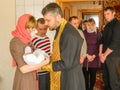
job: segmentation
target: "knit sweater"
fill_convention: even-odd
[[[46,37],[41,37],[37,35],[36,35],[32,38],[32,42],[34,45],[35,50],[36,49],[40,49],[44,51],[50,56],[50,41],[49,37],[45,36]]]

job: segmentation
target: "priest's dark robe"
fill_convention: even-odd
[[[78,32],[73,26],[68,23],[67,23],[62,33],[60,40],[60,52],[61,60],[59,60],[55,62],[52,63],[52,65],[53,71],[58,72],[56,71],[61,71],[60,82],[60,90],[85,90],[85,85],[84,78],[82,70],[82,65],[80,63],[80,55],[81,49],[83,42],[83,40]],[[56,30],[56,32],[55,39],[59,31],[60,26]]]

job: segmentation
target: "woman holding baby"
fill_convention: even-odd
[[[17,67],[16,69],[14,81],[13,88],[13,90],[36,90],[36,78],[34,72],[34,71],[39,69],[43,66],[49,63],[49,59],[46,57],[45,56],[45,60],[40,63],[32,65],[29,65],[24,62],[23,58],[24,52],[25,54],[24,50],[26,46],[32,47],[30,48],[33,49],[33,47],[31,43],[31,31],[32,33],[34,26],[35,28],[36,21],[34,17],[32,15],[28,14],[25,14],[23,15],[18,19],[18,24],[17,22],[16,28],[13,32],[12,30],[12,35],[15,36],[11,39],[10,44],[10,51],[14,61],[16,62],[16,67]]]

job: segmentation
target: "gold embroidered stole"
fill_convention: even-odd
[[[50,71],[50,90],[60,90],[60,80],[61,72],[59,71],[54,72],[52,69],[52,62],[54,62],[60,60],[61,60],[60,53],[60,38],[65,26],[67,22],[66,20],[63,20],[60,26],[60,28],[58,34],[56,38],[53,42],[53,47],[51,55],[51,63],[48,65],[41,68],[44,70]]]
[[[60,27],[58,34],[56,38],[53,42],[53,48],[51,58],[52,62],[59,60],[61,60],[60,53],[60,38],[66,24],[67,23],[66,20],[63,20],[63,21]],[[51,90],[60,90],[60,78],[61,74],[60,76],[61,72],[59,71],[55,72],[52,72],[51,75]]]

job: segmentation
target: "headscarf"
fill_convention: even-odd
[[[92,33],[96,32],[97,34],[97,29],[95,25],[93,30],[90,29],[88,25],[87,26],[87,31],[88,33]]]
[[[31,37],[30,33],[26,30],[25,26],[27,21],[31,15],[29,14],[26,14],[22,15],[18,20],[18,24],[17,22],[16,28],[13,32],[12,30],[12,35],[18,38],[24,43],[26,44],[30,42],[31,41]]]
[[[31,15],[29,14],[26,14],[22,15],[18,20],[18,24],[17,22],[16,28],[13,32],[12,30],[12,35],[18,38],[24,43],[26,44],[30,42],[31,41],[31,37],[29,33],[25,28],[26,23],[29,18]],[[14,60],[12,60],[12,66],[15,67],[16,65],[16,61]]]

